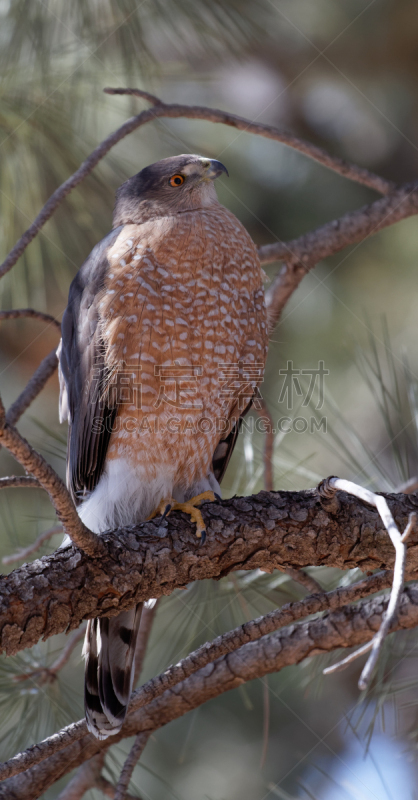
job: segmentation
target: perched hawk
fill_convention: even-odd
[[[267,351],[267,324],[260,264],[253,241],[235,216],[218,202],[213,181],[227,170],[220,162],[195,155],[180,155],[152,164],[124,183],[117,193],[112,231],[95,247],[73,281],[63,321],[60,348],[60,416],[69,422],[67,481],[82,521],[96,533],[138,523],[156,514],[180,508],[191,515],[203,544],[205,527],[198,506],[203,499],[214,499],[234,446],[240,423],[262,379]],[[88,728],[101,740],[115,733],[122,727],[132,687],[136,639],[142,610],[140,606],[117,616],[90,620],[86,635],[85,705]]]

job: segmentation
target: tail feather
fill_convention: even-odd
[[[134,664],[135,650],[142,609],[142,602],[134,609],[122,612],[116,617],[90,620],[87,627],[84,651],[86,656],[85,677],[85,709],[88,728],[98,739],[105,739],[119,731],[125,718],[131,692],[134,673]]]

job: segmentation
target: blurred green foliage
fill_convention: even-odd
[[[0,168],[1,252],[4,257],[52,192],[108,133],[144,106],[139,99],[102,95],[104,86],[138,85],[168,100],[210,105],[283,127],[398,182],[417,179],[418,64],[416,4],[412,1],[304,0],[143,0],[0,0]],[[296,489],[314,485],[324,475],[337,474],[380,489],[392,489],[418,472],[417,443],[416,269],[418,246],[417,220],[413,217],[318,265],[292,297],[272,338],[263,394],[275,421],[291,419],[276,441],[274,459],[275,487]],[[416,634],[412,632],[389,641],[373,690],[363,702],[356,687],[360,664],[323,681],[320,670],[330,658],[316,658],[217,699],[153,735],[133,779],[141,797],[221,800],[324,797],[340,760],[347,759],[353,735],[343,720],[356,724],[363,740],[380,726],[408,747],[413,771],[416,746]],[[232,176],[218,187],[220,199],[241,219],[258,243],[290,238],[374,199],[373,192],[340,178],[281,145],[204,122],[162,119],[124,139],[69,197],[0,285],[1,307],[33,305],[61,316],[71,279],[95,243],[110,229],[114,190],[126,178],[154,160],[189,150],[222,159]],[[145,679],[213,636],[302,594],[302,589],[280,573],[270,576],[243,572],[213,584],[199,583],[161,602],[144,669]],[[14,681],[16,675],[52,662],[66,638],[60,637],[0,663],[1,757],[6,757],[82,714],[82,667],[79,648],[53,685]],[[31,320],[2,323],[0,358],[3,397],[13,401],[42,356],[56,343],[56,333]],[[0,495],[1,556],[26,545],[53,522],[52,510],[41,492],[16,490]],[[32,443],[64,474],[65,444],[57,418],[57,386],[53,380],[19,424]],[[241,436],[225,480],[225,494],[255,492],[262,488],[262,432]],[[314,370],[322,360],[329,374],[306,405],[309,379],[298,374],[302,395],[294,385],[292,399],[282,395],[288,361],[298,370]],[[359,576],[326,570],[312,571],[326,588]],[[380,795],[369,787],[345,790],[344,798],[388,798],[391,792],[383,781]],[[261,766],[266,684],[269,701],[270,724],[266,762]],[[114,777],[130,743],[124,743],[108,756],[108,774]],[[2,451],[2,475],[17,471],[12,459]],[[306,420],[307,430],[296,432],[294,420]],[[325,418],[327,427],[318,430],[312,422]],[[48,800],[58,797],[56,786],[45,795]],[[405,783],[402,797],[415,796]],[[57,537],[41,553],[58,545]]]

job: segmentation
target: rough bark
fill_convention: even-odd
[[[372,600],[339,609],[320,618],[289,626],[259,640],[248,644],[208,665],[138,711],[129,714],[120,734],[101,743],[89,734],[19,775],[3,781],[0,790],[0,800],[34,800],[58,779],[111,744],[141,732],[153,731],[213,698],[244,683],[301,662],[306,658],[342,647],[353,647],[368,641],[379,627],[387,604],[387,598],[379,597]],[[396,623],[392,630],[408,629],[418,625],[418,587],[406,587],[403,593]]]
[[[104,554],[99,557],[89,556],[72,545],[18,569],[0,579],[1,649],[12,654],[54,634],[77,627],[84,618],[114,614],[143,600],[165,595],[196,580],[219,578],[233,570],[300,568],[324,565],[346,569],[358,567],[364,571],[393,567],[394,550],[377,512],[355,498],[340,492],[337,504],[320,501],[316,490],[298,492],[262,492],[250,498],[236,498],[220,503],[206,503],[202,508],[207,527],[207,542],[201,548],[188,517],[175,511],[164,524],[158,535],[159,520],[102,535]],[[391,510],[400,528],[406,527],[409,513],[417,508],[418,500],[414,495],[387,495]],[[409,574],[418,572],[418,531],[409,538],[407,569]]]

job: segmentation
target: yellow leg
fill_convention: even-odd
[[[192,521],[196,523],[196,536],[201,539],[201,544],[204,543],[206,536],[206,529],[201,512],[195,507],[205,500],[215,501],[217,499],[215,495],[212,491],[206,491],[192,498],[184,503],[180,503],[171,498],[167,500],[161,501],[159,505],[153,513],[147,518],[149,520],[160,514],[165,517],[172,511],[178,510],[182,511],[190,516]]]

